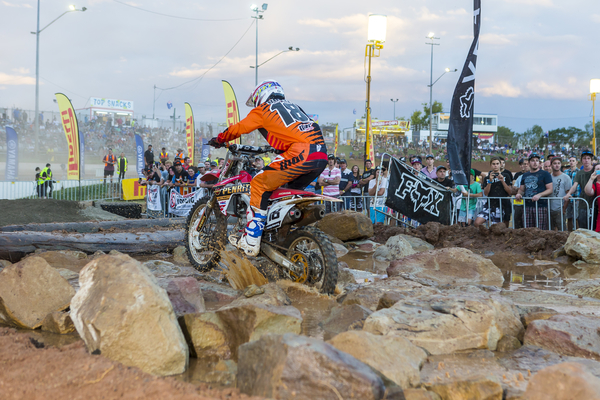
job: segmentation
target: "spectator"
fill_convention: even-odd
[[[256,156],[254,162],[254,167],[258,174],[258,172],[263,170],[265,166],[264,160],[260,156]]]
[[[41,169],[38,167],[35,168],[36,176],[35,174],[36,188],[36,193],[39,199],[40,198],[45,198],[45,192],[44,187],[45,189],[45,183],[44,179],[41,178]]]
[[[349,196],[345,200],[345,205],[346,209],[352,209],[356,211],[362,211],[361,183],[362,177],[359,168],[356,164],[352,166],[351,174],[348,178],[348,182],[344,192]]]
[[[125,174],[127,170],[127,166],[128,162],[123,152],[119,156],[117,166],[118,164],[119,180],[120,181],[125,178]]]
[[[367,195],[368,194],[368,190],[369,182],[373,179],[375,178],[375,171],[376,170],[372,169],[372,164],[371,160],[366,160],[365,163],[365,170],[362,175],[362,178],[360,184],[363,191],[363,195]]]
[[[509,171],[501,172],[501,160],[495,156],[490,159],[490,165],[492,169],[488,174],[483,187],[483,192],[485,196],[494,198],[501,197],[510,197],[512,194],[512,175]],[[488,220],[491,225],[501,222],[505,222],[508,226],[508,221],[510,218],[510,203],[507,201],[502,201],[495,198],[484,203],[482,211],[478,215],[474,225],[479,226]]]
[[[581,229],[588,229],[588,205],[590,210],[592,205],[593,197],[586,194],[584,189],[593,172],[593,168],[592,163],[593,153],[587,150],[584,150],[581,155],[581,160],[583,165],[583,169],[579,170],[575,176],[572,187],[565,196],[565,200],[569,200],[577,191],[579,187],[582,189],[579,197],[583,199],[587,204],[581,201],[577,201],[575,209],[578,209],[577,216],[578,227]]]
[[[525,200],[525,219],[526,227],[537,227],[543,230],[548,230],[548,207],[547,200],[539,200],[543,197],[547,197],[553,193],[553,189],[552,176],[546,171],[540,170],[540,156],[536,153],[531,153],[529,157],[529,162],[530,172],[523,174],[520,187],[515,199],[519,200],[524,197],[529,199]]]
[[[223,169],[224,165],[224,158],[219,158],[218,161],[218,169],[221,170]]]
[[[461,203],[458,221],[463,226],[471,225],[473,221],[477,204],[477,198],[482,197],[483,195],[481,187],[479,183],[475,181],[475,172],[472,168],[470,176],[470,184],[468,192],[465,187],[461,185],[456,187],[462,194],[463,198]],[[468,201],[468,213],[467,210],[467,199]]]
[[[149,165],[145,167],[143,172],[146,180],[139,179],[140,185],[162,185],[163,181],[159,168],[155,165]]]
[[[154,164],[154,156],[152,148],[152,145],[148,145],[148,149],[145,151],[144,156],[145,165],[147,166],[148,165]]]
[[[416,170],[415,173],[416,176],[419,176],[420,173],[422,173],[422,167],[423,169],[421,158],[419,157],[414,157],[411,161],[411,163],[412,167]]]
[[[163,165],[167,161],[169,157],[169,153],[167,152],[165,147],[162,147],[162,149],[159,158],[160,161]]]
[[[569,203],[564,201],[562,199],[570,189],[572,185],[572,182],[570,177],[561,171],[562,163],[562,159],[559,157],[554,157],[551,161],[553,186],[553,192],[552,197],[560,197],[561,200],[550,200],[550,229],[555,230],[565,230],[566,226],[565,224],[566,218],[566,207]]]
[[[578,162],[576,156],[569,156],[569,168],[565,170],[565,174],[571,178],[571,182],[573,183],[576,175],[579,169],[577,167]],[[574,202],[569,200],[566,213],[567,223],[567,227],[568,231],[574,231]],[[581,188],[578,188],[575,194],[576,196],[580,196],[581,192]]]
[[[526,172],[529,171],[529,167],[528,160],[522,159],[520,159],[519,162],[519,166],[521,170],[514,175],[514,180],[518,179],[518,178]]]
[[[180,161],[176,161],[174,164],[174,174],[170,186],[175,188],[181,195],[185,194],[184,189],[187,184],[189,176],[186,170],[184,170],[182,165]]]
[[[551,160],[545,160],[543,164],[543,170],[547,172],[552,173]]]
[[[316,191],[316,186],[318,182],[318,177],[317,177],[311,182],[310,182],[304,190],[308,192],[315,193]]]
[[[594,198],[600,195],[600,164],[597,164],[594,166],[594,170],[589,179],[584,189],[585,193],[589,196]],[[600,232],[600,212],[598,212],[600,207],[600,199],[598,199],[595,206],[596,216],[592,216],[595,221],[595,232]]]
[[[109,175],[110,177],[110,181],[111,185],[113,182],[114,170],[115,172],[116,157],[113,155],[112,148],[108,148],[108,153],[105,157],[104,155],[103,161],[105,165],[104,170],[104,184],[106,184],[106,179]]]
[[[187,171],[190,167],[191,166],[190,163],[191,161],[189,157],[185,157],[184,159],[183,166],[182,164],[183,169]]]
[[[376,177],[369,182],[369,188],[368,190],[369,196],[377,196],[377,198],[370,201],[370,218],[373,223],[383,223],[385,220],[385,215],[374,210],[386,211],[385,200],[387,196],[388,180],[386,176],[387,168],[384,166],[376,168]]]
[[[435,161],[434,157],[431,153],[426,156],[426,164],[425,168],[422,168],[421,171],[424,175],[434,180],[437,179],[437,170],[434,165],[434,161]]]
[[[318,179],[318,183],[322,188],[322,193],[327,196],[337,198],[340,196],[339,183],[341,179],[341,173],[340,169],[335,167],[335,157],[333,154],[329,154],[328,159],[328,163],[327,167],[323,170]],[[326,212],[337,211],[337,204],[332,204],[332,202],[326,202]]]
[[[341,179],[339,185],[340,192],[341,196],[345,196],[345,190],[348,183],[349,176],[353,173],[352,172],[351,170],[347,168],[347,163],[345,159],[341,159],[339,162],[339,168],[341,172]]]
[[[175,156],[176,160],[178,157],[180,161],[184,160],[185,156],[183,149],[179,148],[178,148]]]
[[[513,200],[514,208],[514,214],[513,225],[514,229],[519,229],[524,227],[524,206],[523,200]],[[515,176],[513,183],[513,194],[517,193],[520,186],[522,177],[525,172],[529,172],[529,164],[528,160],[522,159],[519,162],[521,169]]]
[[[437,167],[436,172],[436,177],[435,181],[442,185],[443,186],[455,193],[458,191],[455,187],[454,181],[448,178],[447,177],[447,169],[445,166],[441,165]]]

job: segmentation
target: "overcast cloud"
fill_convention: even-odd
[[[197,120],[220,122],[226,120],[221,79],[229,80],[243,105],[254,83],[255,31],[249,1],[137,0],[83,0],[74,4],[89,10],[66,15],[40,34],[40,110],[57,110],[53,94],[60,90],[72,99],[75,108],[85,107],[89,97],[101,97],[135,101],[135,115],[152,115],[154,85],[163,88],[173,87],[202,75],[240,41],[230,53],[201,79],[169,91],[156,91],[156,115],[168,119],[167,101],[171,101],[180,113],[186,100],[192,105]],[[373,117],[390,120],[394,114],[391,98],[398,99],[395,115],[407,117],[429,99],[430,49],[424,37],[431,31],[441,38],[434,50],[434,80],[447,68],[461,68],[472,39],[472,0],[384,1],[292,1],[272,0],[259,25],[259,63],[292,45],[301,51],[282,54],[259,68],[259,81],[267,78],[279,80],[289,99],[300,104],[307,112],[319,115],[321,122],[338,122],[341,127],[351,127],[354,119],[363,115],[365,102],[364,61],[368,13],[386,14],[388,18],[387,40],[379,58],[373,59],[372,76]],[[499,123],[520,132],[537,123],[546,130],[566,126],[582,127],[592,119],[588,80],[600,77],[598,42],[600,26],[600,2],[596,0],[482,0],[482,23],[476,85],[475,112],[499,114]],[[0,0],[0,107],[35,108],[35,35],[37,0]],[[448,111],[458,73],[448,73],[434,87],[434,100],[441,101]],[[41,24],[42,28],[67,9],[70,0],[41,0]],[[231,21],[194,21],[157,15],[124,5],[120,2],[155,12],[183,17],[215,20],[236,19]],[[250,109],[241,106],[242,118]]]

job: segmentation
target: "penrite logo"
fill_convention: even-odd
[[[408,200],[407,196],[413,204],[413,211],[416,212],[421,208],[426,212],[437,217],[440,215],[438,205],[441,200],[443,200],[443,195],[433,188],[427,187],[418,178],[404,172],[400,177],[401,181],[399,186],[395,193],[396,196],[403,200]]]
[[[251,184],[247,183],[246,184],[242,184],[223,188],[218,191],[215,191],[215,195],[220,196],[245,193],[250,193],[250,185]]]

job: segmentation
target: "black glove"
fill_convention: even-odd
[[[219,139],[215,137],[210,139],[207,144],[210,146],[217,148],[220,148],[224,146],[225,145],[217,140]]]

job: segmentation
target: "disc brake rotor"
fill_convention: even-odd
[[[309,272],[309,266],[307,257],[303,253],[295,252],[290,259],[297,266],[302,269],[302,273],[297,275],[294,271],[290,271],[290,275],[293,281],[300,283],[304,283],[307,280]]]

